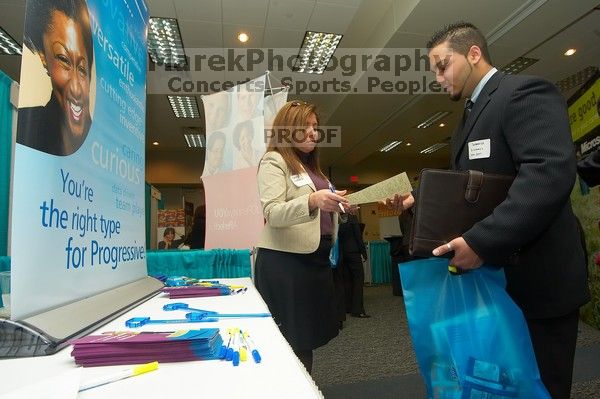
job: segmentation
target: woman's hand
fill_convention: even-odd
[[[345,211],[350,206],[347,199],[342,196],[346,194],[346,190],[332,192],[328,189],[324,189],[311,193],[308,200],[309,204],[309,208],[311,211],[317,208],[321,209],[322,211],[333,212],[341,212],[343,207]]]

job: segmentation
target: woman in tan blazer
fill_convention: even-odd
[[[317,143],[319,139],[317,128],[318,120],[314,105],[292,101],[283,106],[274,120],[271,141],[259,165],[258,174],[259,191],[264,217],[266,221],[259,243],[255,269],[255,283],[272,314],[282,333],[310,374],[312,367],[312,350],[325,344],[338,334],[338,324],[335,312],[334,285],[329,260],[332,238],[336,236],[338,212],[350,205],[344,197],[345,191],[335,191],[321,170],[319,164]]]

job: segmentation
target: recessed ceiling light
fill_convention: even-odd
[[[416,127],[420,129],[424,129],[429,127],[431,126],[437,121],[443,118],[451,113],[450,111],[438,111],[416,126]]]
[[[411,146],[411,143],[406,143],[406,146]]]
[[[378,151],[382,152],[387,152],[391,150],[397,146],[402,143],[402,140],[398,141],[393,141],[389,143],[383,147]]]
[[[566,56],[570,56],[576,53],[577,50],[573,48],[571,48],[567,50],[564,54]]]
[[[0,54],[13,55],[20,55],[22,54],[21,50],[21,46],[7,33],[0,27]]]
[[[293,71],[298,72],[322,74],[336,49],[342,37],[340,34],[319,32],[307,31],[304,37]]]
[[[243,32],[239,34],[238,37],[237,37],[240,42],[244,43],[248,41],[249,39],[249,35]]]
[[[439,127],[443,127],[446,125],[444,123],[440,123],[439,126]]]
[[[159,142],[155,141],[152,143],[154,146],[158,146],[159,144]]]
[[[176,96],[168,95],[168,99],[172,109],[174,113],[177,118],[199,118],[199,113],[197,101],[195,96]]]
[[[181,67],[187,64],[185,53],[177,20],[173,18],[150,18],[148,33],[148,50],[150,57],[154,63]]]

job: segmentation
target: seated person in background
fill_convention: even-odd
[[[175,240],[176,233],[174,227],[167,227],[163,233],[163,240],[158,243],[158,249],[177,249],[180,244],[182,243],[182,239]]]

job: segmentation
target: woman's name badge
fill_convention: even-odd
[[[295,186],[300,187],[307,185],[310,185],[312,181],[311,180],[307,173],[301,173],[303,174],[291,175],[290,177]]]

